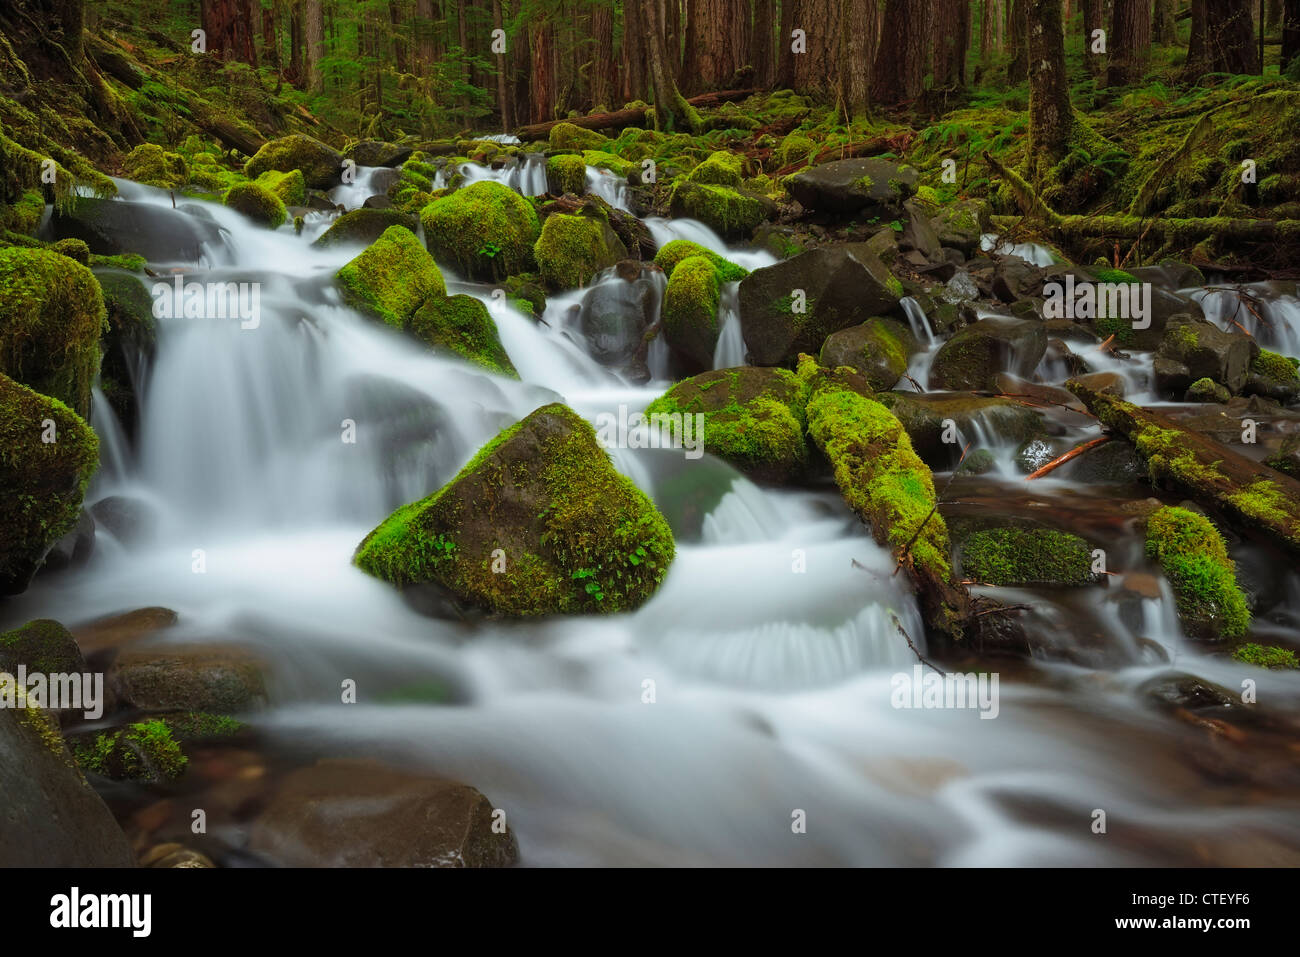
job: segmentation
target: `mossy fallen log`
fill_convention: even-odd
[[[1300,555],[1300,482],[1251,459],[1205,435],[1183,428],[1165,416],[1090,388],[1073,379],[1066,384],[1107,429],[1130,440],[1147,465],[1151,479],[1216,510],[1235,523],[1261,535],[1292,554]]]
[[[1300,243],[1300,220],[1239,219],[1227,217],[1173,218],[1146,218],[1123,215],[1063,215],[1053,211],[1024,178],[984,151],[983,158],[1007,183],[1025,215],[1040,220],[1053,229],[1058,239],[1091,238],[1139,239],[1145,237],[1160,238],[1180,246],[1190,246],[1205,238],[1254,243]]]
[[[520,126],[515,131],[514,135],[524,142],[547,138],[552,128],[560,123],[568,123],[586,130],[601,130],[644,125],[647,112],[654,107],[641,108],[631,108],[579,117],[565,118]],[[712,92],[689,98],[685,101],[692,107],[714,107],[730,101],[741,100],[761,91],[757,89],[744,89]]]

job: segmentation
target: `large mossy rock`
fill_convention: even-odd
[[[343,158],[340,153],[318,140],[304,134],[292,134],[264,144],[253,157],[249,159],[244,168],[245,175],[251,179],[255,179],[268,170],[282,172],[300,170],[308,187],[315,189],[330,189],[342,182]]]
[[[552,127],[549,133],[549,143],[552,150],[605,150],[612,142],[600,133],[582,128],[571,123],[561,122]]]
[[[602,214],[594,211],[589,215],[554,214],[546,218],[534,248],[534,253],[541,277],[551,288],[561,290],[584,286],[598,273],[627,257],[628,250]]]
[[[727,151],[716,151],[692,170],[687,176],[689,182],[740,189],[743,177],[743,161],[741,156]]]
[[[669,345],[693,369],[711,368],[720,330],[718,316],[721,288],[718,270],[710,259],[703,256],[692,256],[675,265],[665,290],[662,309],[665,336]]]
[[[408,159],[416,149],[412,146],[406,146],[375,140],[366,140],[357,143],[347,150],[346,157],[352,159],[358,166],[369,167],[398,167]]]
[[[664,244],[656,253],[654,261],[670,279],[678,263],[691,257],[702,256],[710,261],[717,271],[719,280],[724,282],[741,280],[749,275],[748,271],[705,247],[688,240],[676,239]]]
[[[1261,349],[1252,361],[1242,392],[1248,395],[1261,395],[1283,403],[1288,402],[1300,395],[1300,359],[1289,357],[1273,351]]]
[[[1206,639],[1239,638],[1245,635],[1250,621],[1250,611],[1245,597],[1237,583],[1234,562],[1229,558],[1223,537],[1210,521],[1202,515],[1181,507],[1163,507],[1147,520],[1146,553],[1160,564],[1174,591],[1179,615],[1189,636]]]
[[[33,391],[0,373],[0,488],[5,491],[0,497],[0,596],[16,594],[25,589],[51,547],[77,524],[87,484],[98,465],[98,439],[88,425],[62,402]]]
[[[391,227],[398,226],[406,229],[414,235],[418,227],[417,217],[392,209],[383,209],[361,208],[342,214],[330,226],[312,245],[323,248],[349,243],[367,245],[375,242]]]
[[[130,867],[134,863],[129,843],[104,802],[87,783],[63,741],[57,722],[51,713],[35,706],[17,706],[0,707],[0,792],[5,796],[0,805],[0,867]],[[0,675],[0,683],[9,682],[0,694],[14,695],[16,705],[23,692],[10,677]]]
[[[519,853],[516,838],[508,827],[498,832],[493,803],[478,790],[467,785],[390,768],[370,759],[326,759],[287,774],[250,829],[249,849],[281,867],[505,867],[517,864]],[[346,830],[340,831],[339,821],[347,821]]]
[[[803,387],[794,374],[786,369],[743,367],[705,372],[681,381],[650,404],[645,413],[650,417],[704,414],[703,450],[722,459],[759,481],[784,483],[801,476],[808,467],[809,453],[804,436],[805,424]],[[677,426],[669,426],[671,434]]]
[[[254,222],[275,230],[286,221],[287,211],[283,200],[273,191],[260,183],[254,182],[246,182],[233,187],[227,191],[223,199],[224,205],[239,212]]]
[[[556,196],[567,194],[582,196],[586,191],[586,173],[587,165],[582,156],[571,154],[561,154],[549,158],[546,163],[547,191]]]
[[[437,349],[449,350],[494,373],[515,378],[519,377],[500,340],[497,328],[487,308],[480,300],[468,295],[461,294],[453,296],[433,296],[425,300],[410,320],[410,331],[418,338]]]
[[[744,339],[755,365],[794,366],[800,353],[816,354],[829,334],[896,311],[904,292],[901,284],[863,243],[819,248],[749,274],[739,285],[739,308]]]
[[[973,529],[958,538],[960,568],[964,577],[985,584],[1000,586],[1080,586],[1094,583],[1100,578],[1092,570],[1092,546],[1077,535],[1049,528],[1020,524]]]
[[[1157,353],[1154,368],[1155,385],[1159,392],[1179,398],[1195,383],[1202,379],[1208,379],[1235,394],[1242,391],[1250,374],[1252,363],[1259,354],[1259,346],[1252,338],[1240,333],[1223,331],[1211,323],[1193,319],[1189,316],[1177,316],[1170,319]]]
[[[915,191],[918,174],[915,169],[882,159],[866,158],[852,158],[818,165],[791,175],[784,180],[785,187],[805,208],[838,214],[860,214],[887,219],[902,215],[902,205]]]
[[[341,268],[337,275],[346,299],[355,306],[373,314],[395,328],[405,329],[416,312],[429,296],[446,296],[446,285],[437,264],[411,231],[399,226],[391,226],[364,251]]]
[[[421,217],[429,249],[438,260],[452,264],[468,278],[491,282],[528,270],[534,262],[534,246],[540,235],[541,229],[536,211],[530,202],[502,183],[482,180],[433,201],[422,210]]]
[[[674,185],[670,199],[670,212],[674,217],[697,219],[725,238],[738,239],[749,237],[757,226],[773,217],[776,212],[776,205],[768,198],[729,187],[696,182],[683,178]]]
[[[671,530],[651,501],[628,479],[615,470],[591,426],[564,405],[552,404],[538,409],[485,445],[452,481],[428,497],[399,509],[362,540],[353,559],[357,567],[397,586],[437,583],[461,602],[503,615],[522,616],[585,612],[615,613],[638,607],[656,591],[675,553]]]
[[[0,372],[42,393],[59,399],[83,417],[89,413],[91,392],[100,364],[99,341],[106,313],[101,288],[90,270],[72,259],[49,250],[18,247],[0,250]]]
[[[821,365],[829,367],[847,366],[862,374],[874,391],[890,390],[906,372],[910,357],[921,348],[909,327],[897,320],[875,317],[860,325],[841,330],[827,337],[821,348],[819,359]]]
[[[108,329],[101,342],[103,356],[100,373],[100,388],[128,436],[134,435],[138,412],[135,377],[153,355],[156,343],[156,321],[153,315],[153,302],[143,276],[120,269],[95,269],[95,276],[101,287],[106,309]]]
[[[155,144],[145,143],[135,147],[123,160],[123,173],[126,178],[139,183],[166,189],[174,189],[183,185],[189,180],[189,169],[184,157],[176,153],[167,152]]]
[[[935,356],[929,372],[929,388],[956,391],[995,391],[997,376],[1005,371],[1022,378],[1030,378],[1047,350],[1047,335],[1042,321],[989,317],[978,321],[957,333],[943,345]]]
[[[307,189],[305,179],[301,171],[296,169],[288,172],[281,172],[270,170],[264,172],[257,178],[256,182],[276,195],[286,207],[303,206],[307,200]]]

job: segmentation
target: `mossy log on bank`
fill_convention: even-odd
[[[1259,533],[1290,553],[1300,556],[1300,482],[1242,455],[1205,435],[1182,428],[1167,417],[1090,388],[1072,379],[1066,385],[1108,429],[1130,440],[1146,463],[1152,480],[1166,485],[1219,512],[1240,525]]]
[[[564,122],[588,130],[601,130],[644,125],[647,113],[652,107],[642,108],[636,107],[579,117],[565,118],[521,126],[515,130],[514,135],[524,142],[548,138],[551,128]],[[693,107],[713,107],[726,102],[742,100],[761,91],[757,89],[744,89],[708,93],[686,99],[686,103]]]
[[[1226,217],[1176,218],[1146,218],[1124,215],[1063,215],[1052,210],[1023,177],[1003,165],[985,151],[983,158],[1006,181],[1025,215],[1040,220],[1054,230],[1059,238],[1119,238],[1136,240],[1145,237],[1164,240],[1190,246],[1205,238],[1254,243],[1300,243],[1300,220],[1241,219]]]

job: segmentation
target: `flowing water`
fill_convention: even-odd
[[[1156,643],[1201,677],[1235,688],[1242,668],[1186,647],[1166,592],[1133,605],[1084,598],[1084,611],[1034,595],[1033,628],[1069,636],[1093,620],[1120,663],[1106,670],[1059,663],[1006,663],[995,720],[971,710],[904,710],[891,706],[891,678],[916,664],[899,626],[924,649],[919,609],[888,553],[873,542],[831,489],[762,489],[713,457],[688,462],[680,450],[614,450],[614,463],[658,502],[678,536],[678,555],[656,596],[634,614],[468,625],[422,616],[393,589],[350,566],[353,548],[390,510],[435,490],[503,426],[558,398],[583,415],[644,407],[665,385],[630,386],[590,359],[564,322],[581,293],[554,296],[540,326],[482,288],[448,277],[452,291],[468,291],[487,302],[522,381],[496,379],[434,354],[344,306],[330,277],[356,250],[315,250],[289,227],[266,232],[219,207],[204,207],[224,232],[200,263],[176,264],[189,277],[262,283],[262,317],[256,329],[223,320],[161,319],[156,358],[142,374],[138,449],[132,452],[101,399],[93,421],[104,443],[104,468],[87,499],[130,495],[154,516],[151,535],[118,544],[103,530],[89,567],[40,577],[27,593],[3,606],[6,623],[51,616],[72,624],[142,606],[169,606],[181,615],[165,642],[224,641],[251,647],[269,666],[271,708],[249,717],[270,751],[377,756],[472,783],[508,813],[526,864],[1085,864],[1230,862],[1260,848],[1282,861],[1300,846],[1293,796],[1241,790],[1200,775],[1184,757],[1204,734],[1152,707],[1136,687],[1167,667],[1142,657],[1139,638]],[[1091,499],[1049,482],[1028,493],[995,477],[959,497],[1104,516]],[[768,254],[730,249],[698,222],[649,220],[656,241],[687,237],[754,269],[772,261]],[[383,704],[386,696],[432,681],[456,689],[455,704]],[[1261,699],[1297,706],[1300,686],[1295,677],[1254,671]],[[717,361],[739,362],[729,288]],[[165,195],[134,187],[121,202],[167,206]],[[1113,837],[1091,833],[1095,808],[1110,814]],[[358,682],[359,704],[337,703],[342,679]],[[215,833],[237,847],[242,824],[226,820]],[[792,834],[792,814],[806,812],[807,834]],[[193,571],[197,549],[206,557],[206,572]],[[340,439],[350,421],[357,442]]]

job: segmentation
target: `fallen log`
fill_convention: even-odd
[[[1300,482],[1254,461],[1207,436],[1181,427],[1166,416],[1089,388],[1075,380],[1065,383],[1111,433],[1119,434],[1131,442],[1147,465],[1151,479],[1218,511],[1237,524],[1261,535],[1292,554],[1300,555]]]
[[[770,174],[775,177],[781,177],[797,171],[807,166],[814,166],[831,159],[845,159],[877,155],[887,152],[901,154],[916,135],[908,131],[843,145],[833,145],[822,149],[810,160],[788,165]]]
[[[1063,238],[1115,238],[1138,239],[1147,234],[1188,245],[1209,237],[1237,242],[1266,243],[1300,243],[1300,220],[1235,219],[1225,217],[1146,219],[1136,216],[1108,215],[1063,215],[1054,211],[1021,176],[1005,166],[985,151],[983,157],[993,170],[1006,181],[1025,215],[1042,221]]]
[[[250,127],[232,122],[214,113],[210,113],[203,109],[195,108],[189,118],[196,126],[215,137],[227,147],[237,150],[249,157],[253,156],[268,141]]]
[[[600,130],[644,125],[648,109],[632,108],[580,117],[559,119],[521,126],[516,129],[514,135],[524,142],[548,138],[551,129],[560,123],[568,123],[586,130]],[[688,104],[694,107],[713,107],[725,102],[743,99],[762,91],[755,89],[746,89],[708,93],[687,99]]]

